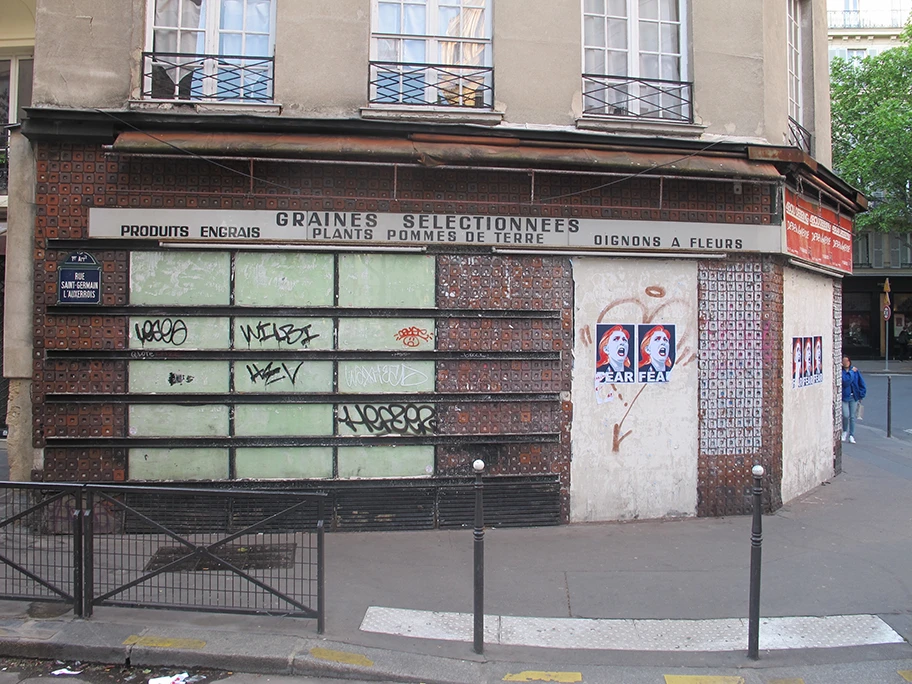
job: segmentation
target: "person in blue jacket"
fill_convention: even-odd
[[[842,441],[857,442],[854,435],[859,402],[866,396],[866,387],[863,377],[856,367],[853,367],[849,356],[844,356],[842,360],[842,404],[843,424]]]

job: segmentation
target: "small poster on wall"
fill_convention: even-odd
[[[823,383],[823,359],[822,336],[794,337],[792,341],[792,388],[798,388]]]
[[[636,376],[635,369],[631,360],[631,351],[635,344],[635,326],[631,324],[605,324],[596,326],[597,337],[596,384],[602,383],[621,384],[634,383]]]
[[[643,383],[667,382],[675,361],[675,325],[638,325],[639,348],[637,381]]]
[[[605,384],[661,383],[668,382],[675,362],[675,326],[656,324],[609,323],[597,325],[596,367],[595,380],[596,389]]]

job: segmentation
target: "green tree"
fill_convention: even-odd
[[[912,232],[912,96],[912,23],[903,31],[903,45],[860,60],[834,59],[831,66],[833,160],[834,170],[845,180],[865,193],[870,203],[870,210],[857,216],[857,227],[883,231]]]

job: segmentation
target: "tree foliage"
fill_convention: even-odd
[[[870,210],[858,216],[856,222],[859,228],[869,228],[882,231],[903,232],[912,231],[912,114],[912,23],[903,31],[903,45],[860,60],[834,59],[831,65],[832,129],[834,169],[842,178],[862,191],[869,198]]]

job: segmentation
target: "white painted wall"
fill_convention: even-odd
[[[783,504],[805,493],[833,476],[833,375],[837,366],[833,348],[833,279],[797,268],[785,268],[783,283],[783,384],[783,418],[782,499]],[[824,378],[821,384],[792,388],[792,338],[818,335],[823,337]]]
[[[571,482],[571,521],[587,521],[643,519],[695,515],[697,499],[698,381],[696,357],[697,337],[697,263],[679,260],[579,257],[573,260],[576,334],[572,386],[573,406]],[[611,399],[598,403],[594,384],[597,323],[658,323],[676,325],[677,357],[669,383],[617,385]]]

